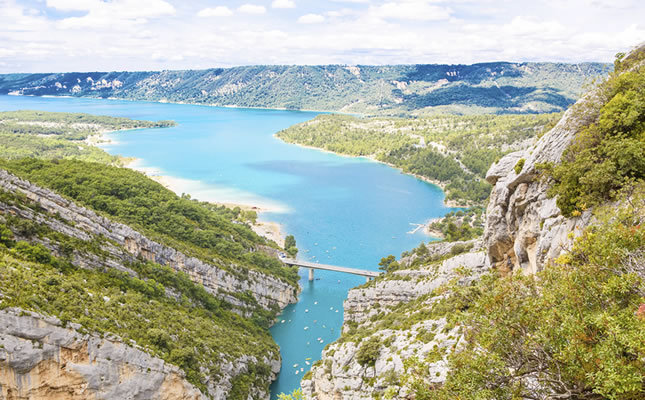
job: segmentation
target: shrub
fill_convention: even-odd
[[[520,173],[522,170],[526,160],[524,158],[520,158],[522,159],[519,159],[514,168],[514,170],[516,174],[520,174]]]

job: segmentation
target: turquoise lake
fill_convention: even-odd
[[[416,224],[441,216],[451,210],[443,206],[444,194],[438,187],[401,173],[393,168],[362,158],[345,157],[284,143],[273,136],[277,131],[317,116],[312,112],[221,108],[205,106],[75,98],[55,98],[0,96],[0,111],[24,109],[89,113],[152,120],[174,119],[179,125],[172,128],[125,131],[108,135],[116,142],[103,147],[110,153],[139,158],[137,166],[153,173],[189,180],[192,197],[215,196],[221,201],[261,205],[273,211],[261,214],[261,220],[280,222],[284,233],[295,234],[301,259],[365,269],[377,270],[379,259],[390,254],[398,255],[431,239],[420,232],[409,234]],[[273,396],[299,387],[300,378],[321,355],[323,348],[339,336],[343,318],[343,302],[350,288],[364,283],[366,278],[329,271],[316,271],[314,282],[307,281],[307,271],[301,270],[302,293],[298,304],[288,306],[270,331],[280,347],[283,360],[282,370],[272,389]]]

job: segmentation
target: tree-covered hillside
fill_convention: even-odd
[[[405,172],[412,173],[439,183],[445,187],[448,199],[463,203],[482,205],[490,191],[490,185],[482,180],[491,164],[508,152],[526,147],[542,132],[554,125],[560,117],[559,113],[534,115],[494,115],[460,116],[445,115],[412,119],[396,118],[363,118],[340,115],[319,115],[313,120],[298,124],[279,132],[277,136],[287,142],[316,147],[343,154],[372,157],[400,168]]]
[[[120,164],[120,157],[110,155],[98,148],[89,144],[86,140],[91,136],[106,132],[127,129],[168,127],[176,124],[172,121],[145,121],[119,117],[101,116],[79,113],[48,112],[28,110],[0,112],[0,157],[10,159],[29,157],[35,157],[47,159],[53,159],[60,158],[67,159],[71,158],[108,164]]]
[[[86,72],[0,75],[0,94],[87,96],[207,104],[231,106],[336,111],[367,114],[396,115],[424,114],[440,112],[461,113],[529,113],[562,111],[578,98],[584,84],[599,76],[604,76],[610,71],[611,65],[596,63],[567,64],[551,63],[518,63],[497,62],[468,65],[418,65],[354,66],[331,65],[317,66],[250,66],[222,69],[146,72]]]

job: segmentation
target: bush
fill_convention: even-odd
[[[645,65],[632,70],[624,71],[638,60],[645,58],[645,50],[641,50],[642,54],[629,62],[617,60],[618,69],[612,74],[608,80],[599,86],[597,96],[602,101],[600,105],[577,104],[577,112],[582,115],[592,115],[594,120],[578,132],[574,141],[564,153],[560,165],[544,164],[540,166],[546,176],[554,181],[548,192],[549,196],[557,196],[557,203],[564,216],[573,216],[591,207],[616,198],[621,189],[645,178]]]
[[[642,399],[645,393],[645,284],[645,185],[640,185],[632,197],[619,208],[597,210],[598,224],[586,229],[570,251],[535,276],[488,274],[465,297],[456,286],[451,303],[467,302],[469,306],[465,312],[449,311],[465,329],[464,347],[449,356],[450,371],[441,389],[431,390],[424,379],[424,364],[420,362],[410,368],[406,377],[413,387],[419,400],[548,398],[635,400]]]
[[[514,170],[516,174],[520,174],[520,173],[522,170],[526,160],[524,158],[520,158],[522,159],[519,159],[514,168]]]
[[[374,366],[380,354],[381,343],[379,336],[372,336],[367,340],[362,343],[357,353],[356,358],[357,363],[365,367]]]

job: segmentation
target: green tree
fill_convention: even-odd
[[[394,256],[392,255],[388,255],[387,257],[381,258],[381,259],[378,265],[379,265],[379,269],[387,272],[392,270],[398,267],[398,263],[396,261]]]
[[[285,239],[285,250],[293,257],[295,257],[298,251],[297,247],[296,246],[296,241],[294,236],[292,235],[287,235]]]

